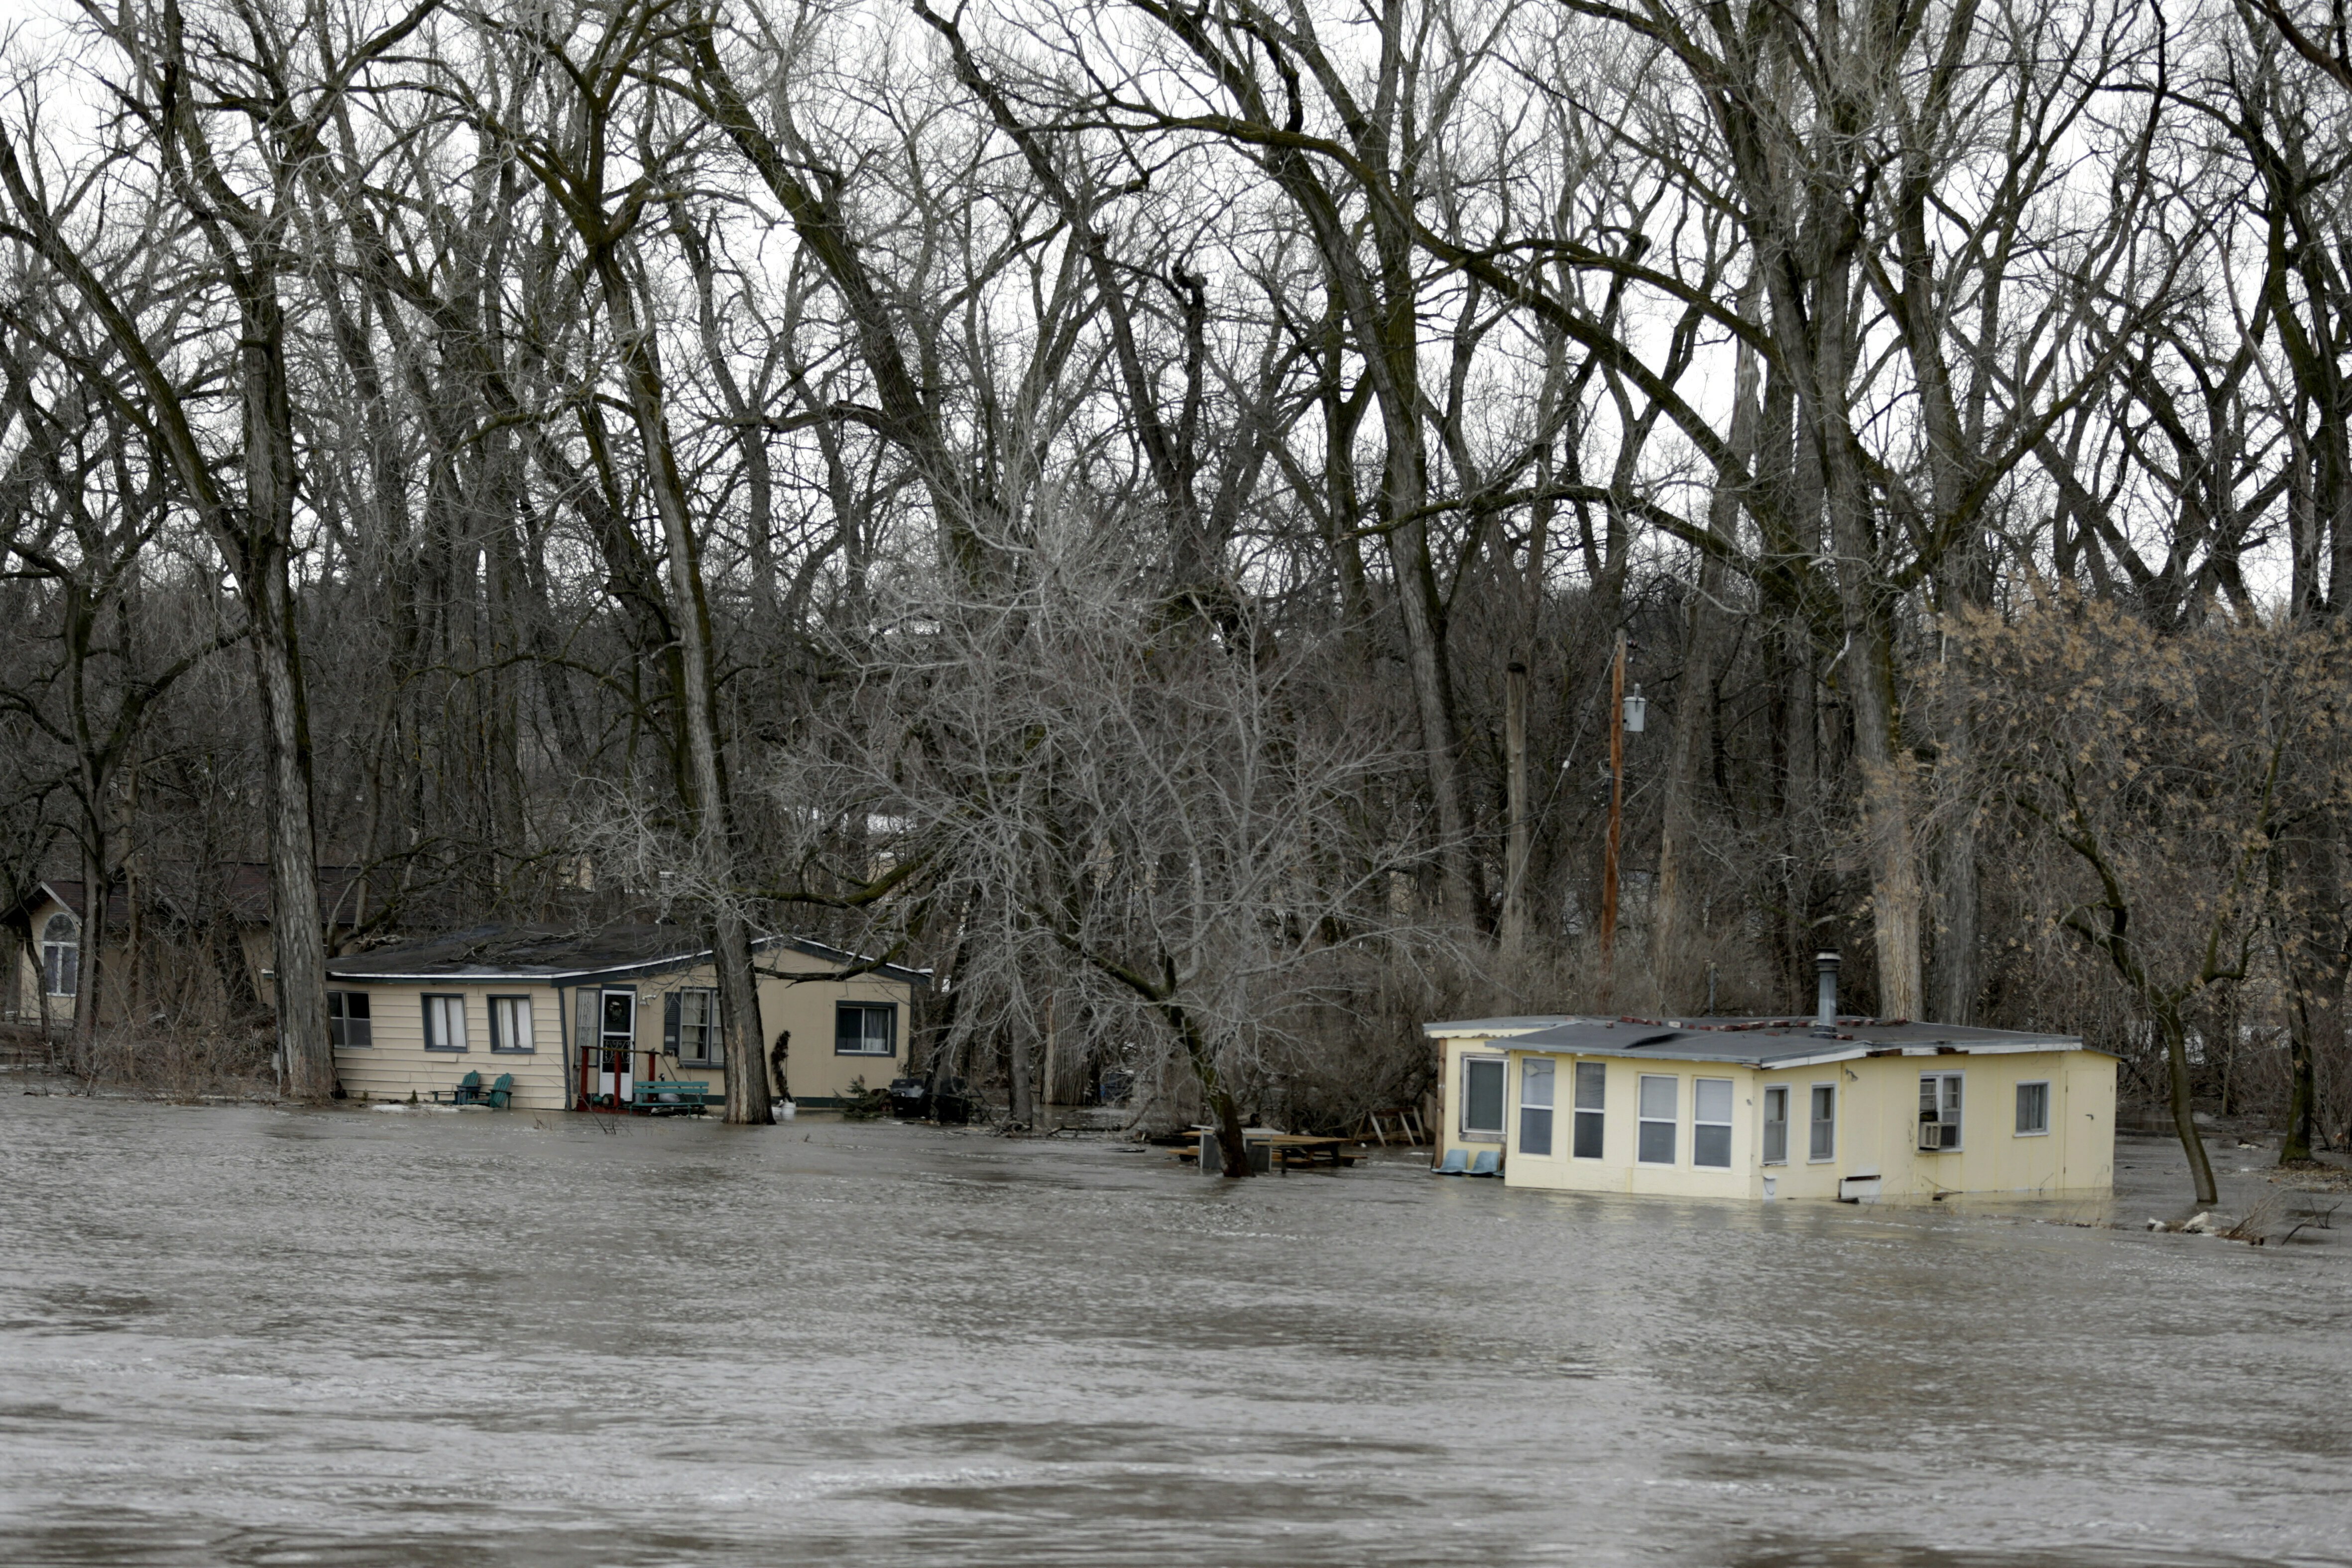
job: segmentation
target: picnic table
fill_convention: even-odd
[[[709,1097],[709,1081],[670,1081],[648,1080],[636,1082],[631,1093],[635,1110],[651,1113],[707,1113]]]
[[[1350,1140],[1344,1137],[1278,1133],[1269,1129],[1244,1128],[1245,1145],[1267,1149],[1267,1165],[1286,1171],[1292,1167],[1306,1168],[1320,1166],[1338,1167],[1352,1166],[1357,1156],[1344,1152]],[[1197,1141],[1176,1148],[1181,1160],[1198,1160],[1201,1156],[1201,1140],[1214,1141],[1215,1128],[1196,1128]]]

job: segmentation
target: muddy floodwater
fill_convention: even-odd
[[[50,1564],[1674,1564],[2352,1563],[2352,1270],[2341,1252],[2079,1228],[2005,1214],[1577,1197],[1432,1177],[1402,1163],[1223,1184],[1116,1147],[811,1119],[769,1131],[543,1115],[419,1115],[170,1106],[10,1095],[0,1114],[0,1562]]]

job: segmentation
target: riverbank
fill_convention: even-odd
[[[1132,1145],[805,1117],[789,1128],[553,1115],[396,1116],[17,1095],[0,1098],[0,1557],[30,1564],[764,1564],[1242,1563],[1990,1564],[2342,1563],[2352,1533],[2352,1451],[2339,1414],[2352,1343],[2341,1265],[2324,1252],[2025,1221],[2014,1214],[1596,1197],[1434,1179],[1401,1156],[1328,1175],[1222,1183],[1175,1170]]]

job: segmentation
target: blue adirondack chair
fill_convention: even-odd
[[[1500,1175],[1500,1155],[1498,1151],[1488,1149],[1478,1152],[1466,1173],[1470,1176],[1496,1176]]]
[[[1447,1151],[1440,1164],[1433,1167],[1433,1174],[1457,1176],[1467,1174],[1465,1151],[1458,1148]]]

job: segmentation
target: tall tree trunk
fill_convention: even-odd
[[[679,784],[694,834],[691,850],[708,905],[723,1033],[727,1122],[736,1124],[770,1124],[774,1119],[750,926],[737,893],[731,803],[719,747],[715,650],[697,538],[664,407],[661,374],[650,329],[640,323],[635,295],[613,238],[598,247],[597,270],[627,378],[631,410],[645,451],[654,498],[667,545],[671,621],[678,635],[680,690],[686,744]]]
[[[1696,583],[1689,597],[1687,634],[1664,786],[1661,839],[1652,926],[1652,964],[1662,1008],[1688,1011],[1699,1005],[1704,980],[1690,927],[1686,881],[1700,829],[1699,803],[1709,778],[1720,665],[1731,629],[1727,605],[1728,570],[1716,551],[1698,551]],[[1760,357],[1744,341],[1737,351],[1730,444],[1742,467],[1754,471],[1763,422]],[[1737,544],[1741,496],[1719,478],[1710,497],[1709,531],[1727,544]],[[1760,304],[1760,277],[1741,289],[1742,314],[1755,318]]]

